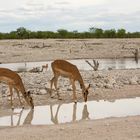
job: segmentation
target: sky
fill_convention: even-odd
[[[109,29],[118,29],[123,28],[127,30],[125,31],[131,32],[140,31],[140,0],[0,0],[0,32],[8,32],[13,31],[20,27],[24,27],[32,31],[56,31],[59,29],[65,29],[71,31],[77,30],[81,32],[88,31],[90,27],[102,28],[103,30]]]

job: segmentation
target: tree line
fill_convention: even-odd
[[[31,31],[23,27],[19,27],[16,31],[12,31],[8,33],[4,33],[0,32],[0,39],[31,39],[35,38],[39,39],[56,38],[89,38],[140,38],[140,32],[126,32],[126,30],[124,29],[117,29],[119,30],[112,29],[104,30],[100,28],[91,27],[88,31],[82,32],[78,32],[77,30],[71,31],[69,31],[65,29],[59,29],[55,32],[51,31]]]

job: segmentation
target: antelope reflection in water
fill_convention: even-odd
[[[57,110],[54,117],[53,112],[53,106],[51,104],[50,107],[51,117],[51,121],[55,124],[59,124],[58,117],[59,107],[60,109],[61,104],[59,104],[57,108]]]
[[[18,115],[17,122],[18,123],[14,124],[14,119],[15,121],[14,117],[15,115],[14,111],[12,111],[11,118],[11,126],[18,126],[22,124],[22,125],[28,124],[32,124],[31,123],[33,119],[34,110],[32,109],[30,109],[30,110],[23,122],[23,124],[21,121],[21,120],[23,116],[24,109],[23,109],[18,113],[15,114]]]
[[[81,120],[86,120],[90,119],[89,116],[89,114],[88,109],[86,103],[83,108]],[[72,119],[73,122],[77,121],[76,115],[77,109],[77,104],[74,104],[73,107],[73,121]]]
[[[17,121],[16,126],[19,126],[20,124],[21,117],[23,112],[23,109],[22,109],[19,114],[19,117]],[[12,111],[11,118],[11,126],[14,126],[14,118],[13,117],[14,111]]]
[[[22,109],[23,110],[17,109],[13,110],[12,114],[9,116],[1,117],[0,120],[0,126],[12,126],[27,125],[38,125],[36,124],[42,125],[53,124],[57,124],[69,122],[74,122],[82,120],[86,120],[90,119],[88,109],[86,104],[82,105],[78,103],[79,104],[71,103],[69,104],[62,104],[54,105],[40,106],[36,106],[34,110]]]
[[[62,104],[60,104],[56,107],[58,108],[56,109],[53,110],[53,106],[51,104],[50,107],[51,117],[51,121],[55,124],[57,124],[62,123],[58,121],[64,121],[60,119],[61,120],[58,119],[61,114],[62,116],[61,110],[60,109]],[[77,110],[78,112],[77,108],[77,104],[74,103],[73,106],[73,110],[71,114],[72,120],[68,122],[73,122],[78,121],[78,117],[79,117],[77,114]],[[82,115],[79,121],[82,120],[86,120],[90,119],[89,116],[89,114],[88,109],[86,104],[83,106]],[[53,113],[55,113],[53,111],[55,110],[56,110],[55,116]],[[65,115],[64,113],[63,115]]]

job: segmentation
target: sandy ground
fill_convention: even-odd
[[[133,50],[140,47],[140,39],[80,39],[76,40],[72,39],[65,40],[61,39],[55,39],[57,40],[51,39],[43,40],[39,39],[41,40],[0,40],[0,61],[1,63],[6,62],[4,63],[11,62],[20,62],[35,61],[52,60],[60,58],[64,59],[83,58],[113,58],[128,57],[132,57],[134,56],[132,52],[135,51]]]
[[[59,125],[47,126],[28,126],[28,125],[23,127],[5,128],[0,130],[0,138],[3,140],[30,140],[79,140],[94,140],[92,139],[99,140],[139,140],[140,138],[140,119],[139,115],[134,117],[120,118],[112,118],[103,120],[91,121],[84,121],[76,123],[70,124]]]
[[[62,59],[91,58],[119,58],[134,57],[133,53],[135,49],[140,47],[140,39],[90,39],[68,40],[56,39],[58,40],[49,39],[47,40],[0,40],[0,63],[19,62],[52,60],[60,58]],[[7,140],[11,139],[18,140],[25,140],[29,139],[33,140],[52,139],[59,139],[63,140],[68,139],[81,139],[110,140],[123,140],[127,139],[134,140],[140,139],[140,116],[133,116],[135,117],[115,118],[111,118],[99,120],[95,120],[81,121],[76,123],[55,125],[39,126],[32,126],[28,125],[17,127],[0,128],[0,139]],[[95,72],[91,71],[80,71],[84,80],[85,84],[91,83],[90,93],[87,100],[99,100],[101,99],[111,101],[122,98],[140,97],[140,69],[133,69],[131,70],[112,70]],[[67,79],[60,79],[59,82],[60,93],[62,100],[58,100],[57,98],[51,99],[49,95],[50,80],[53,76],[51,71],[47,71],[40,73],[19,73],[23,80],[27,90],[31,90],[35,105],[40,105],[64,103],[68,103],[72,102],[72,94],[71,87]],[[10,109],[10,104],[6,97],[1,96],[0,101],[0,116],[6,115],[6,110]],[[81,90],[77,84],[77,93],[78,101],[82,102],[83,100],[81,94]],[[4,88],[5,93],[4,95],[8,93],[7,87],[2,85],[1,86],[1,93]],[[18,106],[19,102],[14,101],[15,106]]]

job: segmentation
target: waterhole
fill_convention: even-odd
[[[133,69],[140,68],[140,63],[137,63],[134,58],[124,58],[120,59],[96,59],[99,63],[99,70],[116,69]],[[41,62],[30,62],[18,63],[14,63],[0,64],[0,67],[3,67],[8,68],[15,71],[27,71],[32,69],[33,68],[39,67],[41,71],[41,66],[47,64],[48,64],[49,68],[47,69],[49,69],[52,67],[50,66],[52,61],[43,61]],[[85,59],[77,59],[75,60],[67,60],[77,66],[80,70],[92,70],[91,66],[85,62]],[[93,60],[91,59],[86,59],[87,60],[92,64],[93,64]]]
[[[39,106],[35,106],[34,110],[28,109],[14,109],[14,111],[10,111],[11,113],[5,116],[1,116],[0,119],[0,126],[15,126],[28,124],[33,125],[52,125],[57,124],[68,123],[86,120],[93,120],[106,118],[113,117],[120,117],[131,116],[140,115],[140,98],[131,98],[129,99],[121,99],[113,101],[106,101],[102,100],[98,101],[88,101],[86,104],[85,102],[74,104],[76,103],[60,104],[53,105]]]

